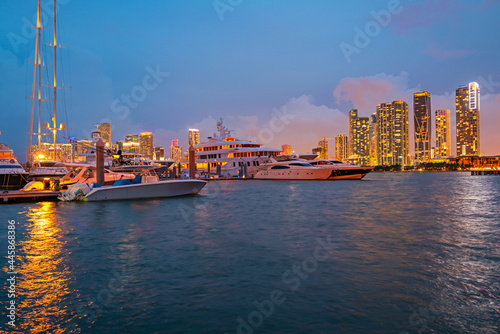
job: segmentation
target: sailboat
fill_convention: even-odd
[[[49,65],[45,63],[45,59],[42,53],[42,31],[49,29],[42,27],[41,8],[41,0],[38,0],[37,15],[35,51],[33,65],[33,79],[32,88],[29,133],[27,159],[27,164],[31,178],[36,179],[42,177],[49,177],[56,178],[64,176],[68,172],[62,165],[58,167],[58,163],[63,161],[63,150],[72,150],[71,144],[67,144],[57,143],[57,132],[66,129],[65,123],[58,123],[57,101],[58,93],[58,89],[67,88],[58,86],[57,75],[57,50],[63,46],[58,45],[57,38],[56,20],[57,16],[57,2],[54,0],[53,25],[52,29],[53,35],[53,39],[51,43],[44,43],[53,49],[53,63]],[[51,118],[51,122],[41,122],[45,115],[42,114],[42,110],[49,110],[46,107],[46,102],[52,102],[52,110],[49,111]],[[52,83],[48,84],[42,83],[42,77],[51,77],[47,72],[42,73],[45,67],[51,67],[52,67],[51,75]],[[52,142],[44,140],[44,137],[52,137]],[[35,136],[37,141],[36,145],[32,144]]]

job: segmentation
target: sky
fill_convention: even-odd
[[[347,132],[347,112],[356,107],[363,118],[372,115],[379,103],[404,100],[410,105],[410,138],[413,137],[413,92],[425,90],[431,92],[431,109],[451,109],[452,125],[455,121],[455,89],[473,81],[479,82],[481,92],[481,148],[484,155],[500,155],[498,126],[500,119],[500,39],[499,0],[400,0],[375,1],[371,0],[336,1],[326,0],[208,0],[132,1],[60,0],[58,7],[58,43],[68,47],[60,50],[57,82],[71,88],[59,90],[60,117],[69,128],[63,135],[87,139],[97,123],[112,122],[112,141],[124,139],[125,135],[148,131],[154,132],[155,145],[169,147],[171,139],[178,138],[180,145],[186,148],[189,128],[199,128],[202,140],[214,134],[220,116],[235,138],[258,141],[268,147],[278,148],[289,143],[296,153],[309,153],[323,137],[330,138],[330,156],[334,154],[334,136]],[[35,39],[29,23],[34,24],[37,1],[2,0],[0,7],[0,142],[8,144],[23,162],[26,156],[33,66]],[[52,0],[42,0],[42,15],[52,11]],[[451,142],[455,141],[454,125]]]

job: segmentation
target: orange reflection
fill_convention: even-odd
[[[72,317],[69,309],[62,306],[70,293],[68,283],[70,275],[65,256],[62,250],[63,246],[60,225],[64,221],[63,217],[56,215],[54,208],[56,204],[49,202],[43,202],[28,211],[26,215],[27,235],[24,241],[17,243],[23,255],[18,257],[18,280],[17,284],[18,294],[15,299],[19,304],[18,323],[18,329],[25,333],[64,333],[64,321]]]

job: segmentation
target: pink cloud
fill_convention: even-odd
[[[383,73],[374,76],[362,77],[350,77],[341,80],[338,86],[334,90],[333,95],[338,103],[351,102],[356,109],[363,113],[373,113],[377,105],[384,102],[389,102],[401,99],[406,100],[409,95],[408,88],[408,76],[406,72],[402,72],[399,76],[388,75]]]

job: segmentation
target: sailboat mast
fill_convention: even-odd
[[[36,65],[38,69],[38,133],[37,131],[38,139],[38,149],[42,148],[41,147],[41,98],[41,60],[41,25],[40,10],[41,6],[40,4],[41,0],[38,1],[37,24],[37,41],[38,39],[37,47],[37,51],[38,57]]]
[[[39,40],[41,24],[40,23],[40,6],[41,8],[40,0],[38,0],[37,23],[36,29],[37,29],[36,41],[34,62],[33,63],[34,67],[33,68],[33,82],[32,86],[31,107],[30,120],[28,152],[28,162],[31,164],[33,161],[32,146],[33,142],[33,138],[34,132],[33,134],[34,118],[35,104],[36,88],[36,84],[37,66],[36,66],[38,58],[38,51],[39,47],[38,47],[40,40]],[[40,123],[39,128],[38,132],[40,132]],[[40,145],[40,140],[37,144]]]
[[[57,128],[56,109],[56,100],[57,102],[56,95],[57,90],[56,69],[56,53],[57,47],[56,30],[56,0],[54,0],[54,25],[53,29],[54,37],[54,45],[53,43],[54,51],[53,76],[54,83],[53,100],[53,114],[54,112],[53,121],[54,125],[53,126],[54,129],[53,133],[54,139],[53,137],[54,149],[54,158],[55,162],[57,160],[56,141]]]

